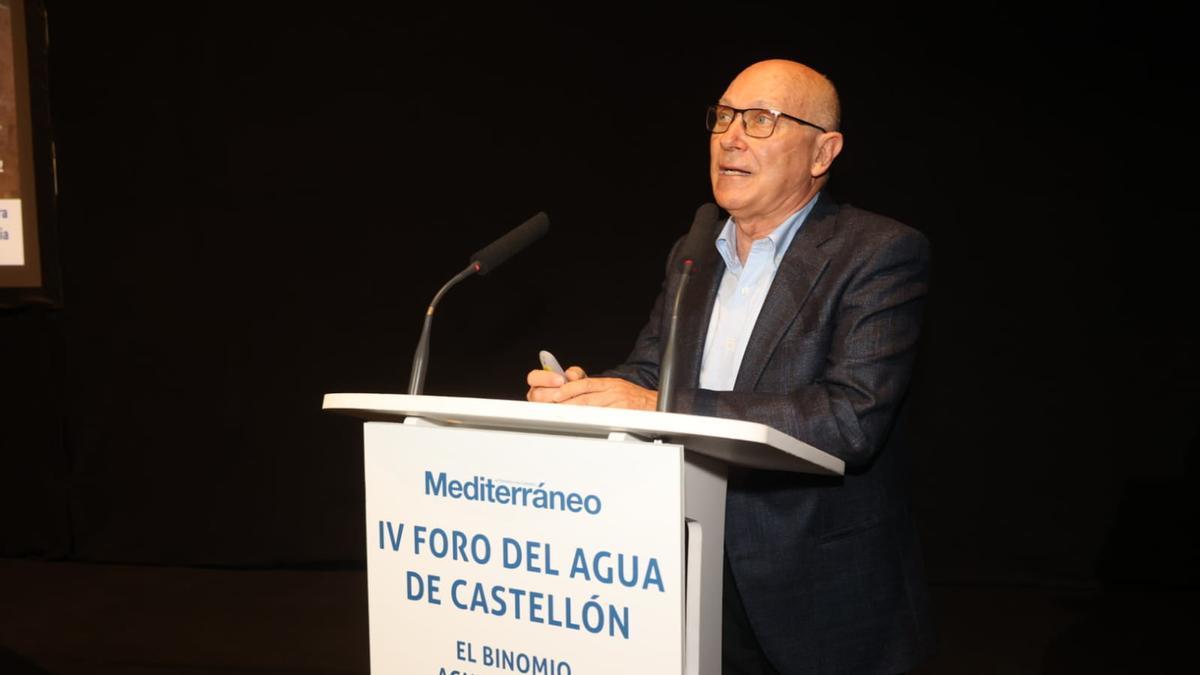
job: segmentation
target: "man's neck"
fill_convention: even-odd
[[[735,226],[736,249],[739,260],[745,265],[754,241],[768,236],[791,216],[807,206],[819,193],[818,186],[796,205],[780,214],[774,214],[765,218],[760,218],[753,221],[741,221],[736,216],[733,218]]]

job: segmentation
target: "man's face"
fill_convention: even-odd
[[[815,144],[819,131],[780,117],[771,136],[764,138],[754,138],[746,135],[740,114],[725,133],[711,135],[710,142],[710,175],[715,201],[741,224],[777,225],[788,215],[799,209],[811,195],[815,180],[812,173]],[[768,69],[751,69],[737,76],[719,102],[738,109],[755,108],[773,109],[806,119],[803,93],[795,83]]]

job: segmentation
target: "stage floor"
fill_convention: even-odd
[[[65,675],[262,675],[269,672],[320,675],[364,674],[369,672],[365,572],[361,570],[248,570],[112,565],[0,559],[0,672],[4,675],[44,674]],[[939,631],[939,655],[915,671],[916,675],[1167,673],[1187,654],[1200,624],[1194,611],[1200,591],[1129,591],[1104,593],[1055,589],[955,587],[933,587]]]

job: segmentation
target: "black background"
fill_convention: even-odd
[[[282,566],[361,564],[364,537],[359,423],[319,411],[323,392],[403,392],[424,306],[472,252],[541,209],[552,218],[552,234],[488,277],[468,280],[444,300],[435,323],[428,394],[521,398],[539,348],[596,371],[623,358],[654,300],[667,250],[709,195],[703,109],[742,67],[764,57],[795,58],[825,72],[840,86],[847,143],[830,184],[837,199],[895,217],[925,232],[934,248],[933,286],[912,399],[916,509],[934,584],[1026,584],[1086,588],[1125,584],[1195,586],[1198,578],[1197,344],[1192,325],[1195,254],[1193,65],[1186,22],[1164,13],[973,4],[968,12],[756,5],[710,8],[377,6],[50,2],[49,100],[57,145],[63,307],[0,313],[0,555],[173,565]]]

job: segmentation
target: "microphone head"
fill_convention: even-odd
[[[701,205],[696,211],[692,225],[682,245],[680,258],[681,262],[690,260],[694,266],[696,260],[704,252],[706,247],[711,245],[711,238],[715,224],[720,220],[720,211],[716,204],[709,202]]]
[[[471,255],[470,260],[477,268],[478,274],[484,275],[493,269],[499,266],[511,257],[545,235],[549,227],[549,219],[545,212],[540,212],[534,216],[484,248]]]

